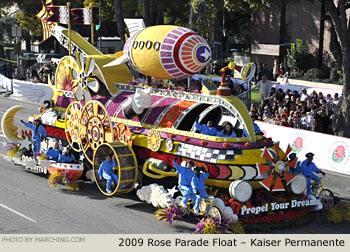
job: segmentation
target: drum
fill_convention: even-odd
[[[303,193],[306,189],[307,185],[307,181],[304,175],[296,175],[292,181],[289,185],[290,186],[290,190],[295,194],[299,194]]]
[[[229,189],[230,196],[236,200],[240,202],[244,202],[248,201],[251,197],[253,192],[253,190],[251,186],[248,181],[242,180],[236,180],[230,184]]]

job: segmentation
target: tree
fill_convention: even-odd
[[[350,137],[350,18],[346,11],[349,7],[350,1],[344,0],[320,0],[321,4],[323,4],[328,12],[335,30],[336,36],[340,46],[342,54],[342,63],[343,85],[342,94],[343,92],[343,100],[339,111],[335,116],[334,132],[339,136]]]
[[[115,0],[114,2],[114,6],[116,17],[117,26],[118,32],[122,43],[122,47],[125,43],[125,38],[124,33],[125,35],[125,30],[123,14],[122,4],[122,0]]]

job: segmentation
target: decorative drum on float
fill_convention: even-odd
[[[253,192],[253,190],[251,186],[247,181],[243,180],[236,180],[230,184],[229,189],[230,196],[236,200],[240,202],[244,202],[248,201],[251,197]]]

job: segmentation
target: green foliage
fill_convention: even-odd
[[[314,68],[310,68],[312,69],[307,70],[304,75],[303,78],[303,79],[311,81],[316,81],[320,80],[324,78],[324,74],[320,69]]]
[[[287,50],[287,62],[288,66],[292,68],[292,70],[298,72],[301,70],[305,70],[307,67],[307,58],[310,56],[309,51],[309,43],[307,39],[304,43],[302,39],[296,39],[296,43],[291,43],[291,48]]]

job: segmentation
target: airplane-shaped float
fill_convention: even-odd
[[[272,191],[284,191],[288,184],[297,195],[305,190],[303,177],[288,174],[288,167],[295,167],[295,161],[287,162],[287,156],[291,151],[290,147],[284,154],[279,148],[279,144],[254,132],[253,123],[245,106],[241,101],[227,92],[224,68],[223,81],[216,95],[200,94],[163,89],[153,89],[144,86],[128,84],[133,78],[126,64],[145,75],[160,79],[175,79],[186,78],[202,70],[211,61],[211,51],[207,42],[200,36],[191,30],[186,28],[168,25],[145,27],[142,20],[126,20],[130,35],[122,52],[118,52],[113,55],[105,55],[100,52],[77,33],[71,30],[73,56],[64,56],[58,64],[55,76],[54,83],[48,85],[53,93],[40,115],[49,137],[66,140],[75,152],[84,153],[86,160],[91,164],[96,178],[98,169],[106,154],[113,152],[118,164],[116,172],[120,179],[111,194],[104,192],[105,181],[96,180],[96,184],[103,194],[112,195],[131,191],[138,179],[145,177],[160,181],[170,180],[178,174],[171,169],[174,157],[179,156],[185,161],[192,160],[196,165],[204,167],[211,175],[205,183],[209,186],[229,189],[231,196],[242,203],[250,199],[254,188],[264,187]],[[247,137],[226,138],[201,134],[196,131],[194,125],[197,115],[201,124],[211,120],[217,125],[224,120],[233,121],[235,129],[245,130]],[[68,49],[68,30],[56,24],[51,28],[51,32],[61,44]],[[253,64],[248,64],[241,69],[242,77],[254,76]],[[11,139],[16,132],[13,128],[7,136]],[[28,120],[33,121],[38,115],[33,115]],[[235,64],[227,66],[233,71]]]

